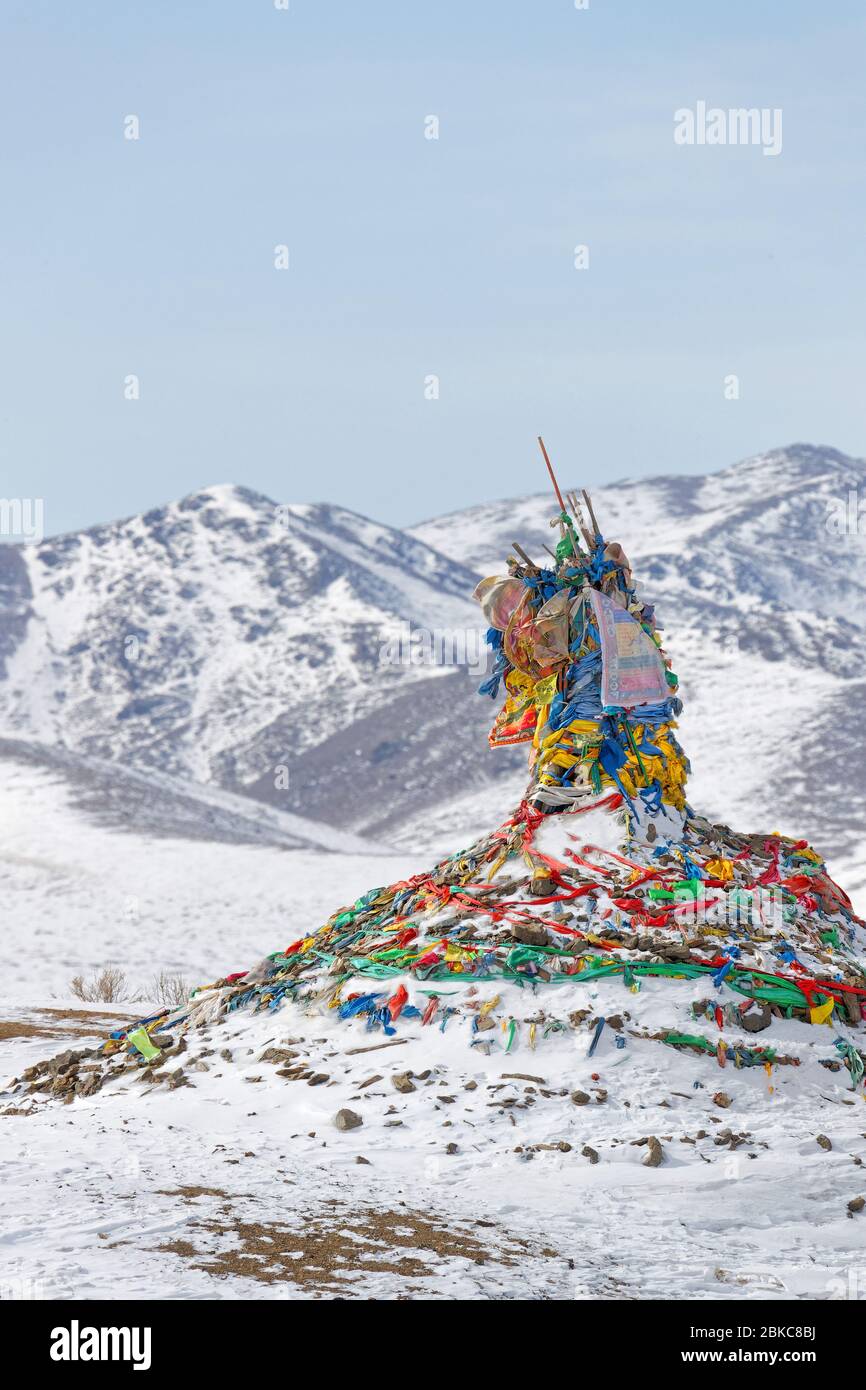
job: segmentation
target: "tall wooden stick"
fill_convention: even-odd
[[[558,485],[545,445],[541,436],[538,436],[538,441],[560,508],[560,512],[566,512],[567,509]]]
[[[594,547],[594,538],[592,533],[585,524],[582,511],[575,492],[567,493],[572,511],[585,543],[589,554],[592,554]]]
[[[538,568],[519,544],[512,540],[512,547],[527,569],[534,573],[538,571]]]
[[[588,492],[582,488],[582,495],[591,519],[593,525],[596,538],[600,538],[601,534]]]

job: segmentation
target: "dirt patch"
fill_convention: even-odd
[[[58,1033],[51,1032],[42,1027],[21,1021],[2,1021],[0,1025],[0,1041],[17,1038],[34,1036],[43,1037],[51,1037],[62,1036]]]
[[[121,1013],[109,1010],[94,1010],[70,1008],[55,1009],[55,1008],[38,1008],[35,1012],[58,1020],[67,1021],[77,1021],[75,1020],[110,1022],[134,1022],[138,1020],[139,1015],[135,1014]]]
[[[309,1291],[352,1293],[358,1275],[390,1274],[420,1282],[443,1273],[443,1264],[458,1258],[479,1265],[513,1266],[528,1256],[558,1257],[556,1251],[531,1247],[530,1243],[494,1228],[494,1234],[484,1244],[467,1226],[450,1226],[438,1216],[423,1211],[360,1209],[307,1218],[302,1227],[292,1227],[283,1223],[214,1219],[189,1223],[190,1240],[179,1240],[159,1246],[158,1250],[194,1260],[193,1267],[218,1276],[239,1276],[270,1284],[284,1280]],[[201,1248],[202,1237],[231,1242],[230,1248],[206,1251]],[[207,1195],[209,1189],[191,1189],[197,1195]],[[414,1292],[423,1293],[423,1284],[414,1283]]]
[[[169,1190],[157,1190],[157,1195],[172,1196],[179,1196],[185,1201],[189,1202],[198,1197],[215,1197],[230,1200],[232,1195],[218,1188],[191,1185]]]
[[[135,1016],[111,1012],[71,1009],[40,1008],[33,1011],[27,1019],[0,1020],[0,1041],[32,1037],[56,1038],[73,1037],[92,1037],[105,1038],[116,1024],[135,1021]]]
[[[193,1258],[199,1253],[194,1246],[188,1242],[181,1240],[177,1240],[164,1243],[157,1247],[160,1252],[171,1253],[187,1258]],[[122,1244],[127,1244],[130,1242],[125,1242]]]

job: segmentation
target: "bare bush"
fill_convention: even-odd
[[[175,1008],[186,1003],[189,997],[191,987],[181,974],[172,974],[163,970],[154,976],[147,989],[146,993],[148,998],[164,1007]]]
[[[82,975],[75,976],[70,983],[70,992],[83,1002],[117,1003],[131,1001],[134,997],[124,972],[114,967],[106,967],[86,981]]]

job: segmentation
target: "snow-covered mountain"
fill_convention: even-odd
[[[406,624],[432,634],[477,631],[473,572],[402,532],[332,506],[281,506],[247,489],[220,485],[138,517],[25,547],[0,546],[0,732],[252,794],[279,807],[348,826],[372,827],[428,791],[435,797],[456,791],[455,747],[476,754],[487,716],[469,678],[460,669],[380,660],[383,645]],[[501,762],[486,773],[488,780],[504,770]]]
[[[434,809],[460,835],[459,796],[503,808],[524,782],[521,750],[488,752],[484,738],[494,707],[475,693],[479,675],[460,666],[382,662],[381,644],[402,625],[471,643],[480,619],[470,595],[478,574],[500,571],[512,539],[541,559],[552,510],[549,492],[468,509],[401,532],[333,506],[282,506],[246,489],[220,485],[130,520],[24,547],[0,546],[0,734],[254,796],[280,809],[385,838]],[[604,533],[622,541],[659,612],[687,702],[681,736],[693,762],[692,801],[700,809],[744,828],[798,830],[817,840],[828,855],[866,877],[863,830],[866,757],[860,719],[866,688],[866,464],[829,449],[800,445],[752,458],[710,476],[665,476],[607,485],[592,494]],[[564,461],[557,462],[563,481],[580,483]]]

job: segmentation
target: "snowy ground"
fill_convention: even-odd
[[[292,1006],[258,1017],[242,1013],[196,1037],[167,1073],[183,1069],[188,1085],[144,1084],[137,1073],[120,1078],[93,1098],[0,1117],[2,1297],[310,1298],[830,1298],[866,1296],[863,1214],[849,1215],[846,1204],[866,1192],[866,1114],[844,1071],[827,1071],[834,1033],[791,1021],[760,1037],[804,1065],[736,1071],[639,1035],[684,1024],[696,989],[686,982],[645,982],[639,994],[605,979],[593,985],[566,982],[545,995],[514,997],[513,1012],[525,1018],[540,1007],[622,1019],[622,1028],[607,1027],[591,1059],[589,1027],[529,1043],[525,1026],[511,1053],[497,1032],[485,1056],[456,1018],[444,1029],[399,1028],[393,1045],[326,1010],[308,1016]],[[431,850],[351,856],[129,834],[99,825],[72,805],[66,784],[43,769],[17,766],[6,781],[1,864],[7,953],[0,1027],[0,1069],[5,1079],[66,1047],[93,1045],[119,1015],[147,1009],[149,980],[162,967],[200,984],[290,942],[362,891],[428,866]],[[142,1002],[87,1006],[69,997],[68,981],[110,963],[124,970]],[[444,849],[464,839],[454,820],[431,828]],[[342,1133],[333,1122],[341,1107],[360,1115],[362,1126]],[[662,1145],[661,1165],[645,1166],[650,1135]],[[414,1090],[398,1090],[393,1079],[406,1071]],[[295,1055],[263,1061],[268,1047]]]

